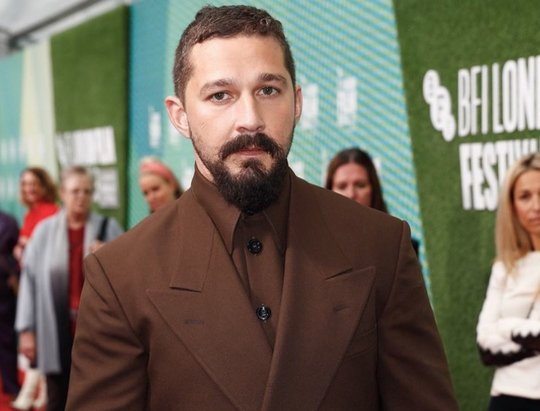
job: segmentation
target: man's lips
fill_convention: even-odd
[[[219,153],[221,160],[224,160],[231,155],[235,154],[241,157],[256,157],[261,156],[266,153],[273,157],[280,151],[280,147],[269,137],[263,133],[258,133],[254,135],[243,134],[236,137],[224,145],[221,149]]]
[[[261,154],[266,153],[266,150],[263,149],[259,147],[247,147],[249,148],[244,148],[237,151],[236,154],[238,154],[252,156],[260,155]]]

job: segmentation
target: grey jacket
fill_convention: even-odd
[[[60,349],[60,344],[58,336],[58,323],[55,311],[55,306],[60,298],[67,298],[69,273],[68,268],[69,246],[67,232],[67,219],[65,210],[61,210],[57,214],[42,221],[36,228],[25,250],[23,261],[23,269],[18,298],[15,328],[19,333],[23,331],[34,331],[36,335],[37,367],[45,373],[54,373],[61,372]],[[95,213],[90,213],[85,227],[84,240],[84,256],[88,255],[90,245],[96,238],[104,217]],[[119,236],[123,231],[115,219],[109,218],[105,237],[105,241],[109,241]]]

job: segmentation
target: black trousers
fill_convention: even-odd
[[[69,381],[69,371],[64,373],[58,374],[46,374],[47,390],[48,399],[47,402],[47,411],[64,411],[66,405]]]
[[[17,362],[17,339],[14,327],[16,300],[12,290],[7,285],[7,281],[0,272],[0,369],[2,384],[2,389],[6,394],[16,395],[19,390]]]
[[[488,411],[540,411],[540,400],[534,399],[504,395],[490,397],[491,398],[489,406]]]
[[[70,326],[69,314],[69,310],[66,305],[67,303],[65,300],[57,298],[55,301],[55,309],[57,325],[61,372],[53,374],[46,374],[48,400],[47,405],[47,411],[64,411],[66,406],[69,383],[71,364],[71,352],[73,343]]]

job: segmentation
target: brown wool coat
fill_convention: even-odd
[[[338,195],[311,185],[293,176],[281,311],[275,347],[273,353],[217,231],[191,191],[186,192],[174,205],[154,214],[136,227],[86,260],[86,277],[75,342],[68,405],[69,411],[102,410],[285,411],[320,410],[457,411],[444,354],[406,224],[385,214],[362,207]]]

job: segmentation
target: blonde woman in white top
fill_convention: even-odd
[[[496,242],[497,256],[493,267],[485,301],[479,319],[477,330],[477,342],[485,364],[496,366],[491,392],[489,411],[505,411],[540,410],[540,152],[523,157],[509,171],[501,193],[496,223]]]

